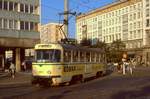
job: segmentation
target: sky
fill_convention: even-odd
[[[58,23],[63,22],[62,19],[63,21],[63,16],[60,16],[59,13],[63,13],[64,9],[64,0],[41,0],[41,23],[44,24],[51,23],[55,23],[53,22]],[[69,2],[69,11],[78,13],[85,13],[92,10],[96,9],[109,4],[117,0],[68,0]],[[75,25],[75,16],[71,16],[70,14],[69,19],[69,38],[75,38],[75,34],[76,30]]]

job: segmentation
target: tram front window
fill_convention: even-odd
[[[60,56],[61,58],[60,54],[61,56],[61,51],[60,50],[56,50],[50,49],[52,50],[36,50],[36,55],[35,60],[38,62],[60,62]]]

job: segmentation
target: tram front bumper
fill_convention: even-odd
[[[61,83],[61,76],[33,76],[32,79],[32,84],[43,83],[49,83],[54,85],[57,84]]]

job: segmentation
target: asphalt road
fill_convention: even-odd
[[[91,80],[81,84],[76,84],[68,86],[50,87],[45,88],[45,87],[32,86],[28,84],[26,85],[18,86],[14,86],[4,87],[0,88],[0,99],[150,99],[150,68],[139,68],[135,70],[134,69],[134,74],[131,76],[130,74],[123,76],[122,74],[114,73],[111,74],[106,76]]]

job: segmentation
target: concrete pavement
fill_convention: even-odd
[[[31,82],[31,78],[32,74],[31,76],[31,71],[26,71],[28,72],[17,72],[15,76],[15,78],[12,78],[10,74],[11,73],[6,73],[2,72],[4,73],[0,75],[0,88],[5,87],[12,87],[17,86],[28,85],[32,84],[29,82]]]

